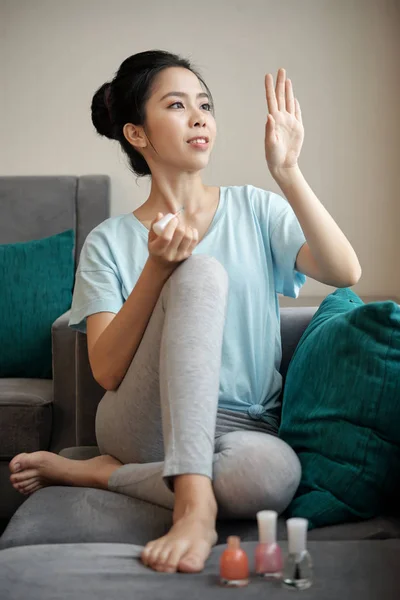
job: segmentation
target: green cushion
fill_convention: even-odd
[[[51,328],[53,322],[71,307],[74,273],[74,230],[70,229],[59,234],[37,240],[0,245],[0,279],[1,283],[0,306],[0,377],[52,378],[52,361]]]
[[[374,517],[383,514],[398,492],[400,477],[400,305],[390,301],[364,303],[351,289],[343,288],[335,291],[324,299],[301,338],[290,363],[284,387],[281,424],[279,434],[297,453],[302,465],[302,479],[296,494],[287,511],[287,516],[300,516],[309,519],[309,528]]]

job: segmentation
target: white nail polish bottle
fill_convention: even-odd
[[[301,518],[292,518],[287,520],[288,544],[288,555],[285,561],[282,580],[282,584],[286,587],[302,590],[308,589],[312,584],[312,560],[310,555],[306,548],[306,542],[308,526],[308,520]]]
[[[156,223],[153,226],[153,230],[157,235],[161,235],[164,230],[170,221],[171,220],[183,210],[185,210],[183,206],[177,213],[173,214],[174,213],[169,213],[163,217]]]

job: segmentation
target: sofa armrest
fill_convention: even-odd
[[[76,436],[78,446],[97,446],[95,431],[95,419],[98,403],[107,391],[99,385],[93,376],[89,361],[86,334],[77,331],[76,344],[76,396],[77,400],[76,409]]]
[[[64,448],[76,445],[76,421],[75,348],[76,332],[68,326],[70,310],[55,320],[52,326],[52,355],[53,377],[53,416],[52,433],[50,445],[50,450],[57,453]]]

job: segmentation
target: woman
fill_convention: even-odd
[[[297,163],[304,136],[300,108],[284,70],[279,70],[275,92],[271,74],[265,78],[268,115],[265,136],[265,155],[270,172],[288,198],[250,185],[221,187],[204,186],[200,173],[207,165],[217,135],[211,92],[187,60],[167,52],[149,50],[125,59],[112,82],[100,86],[92,100],[92,121],[99,134],[118,141],[126,153],[134,174],[151,177],[151,192],[146,202],[132,213],[109,218],[89,233],[80,256],[69,326],[87,333],[89,358],[94,377],[106,390],[96,413],[96,434],[101,456],[85,461],[70,460],[49,452],[21,453],[10,462],[12,484],[26,495],[46,485],[57,484],[98,487],[123,493],[173,509],[173,525],[168,534],[147,544],[142,553],[143,563],[161,572],[200,572],[216,540],[215,523],[218,518],[254,518],[259,509],[273,509],[282,514],[292,499],[300,481],[301,467],[295,452],[278,437],[282,379],[279,373],[281,357],[278,292],[296,298],[306,275],[341,288],[356,283],[361,269],[351,245],[304,181]],[[160,236],[153,231],[152,226],[168,213],[176,214]]]

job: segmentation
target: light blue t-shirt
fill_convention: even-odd
[[[205,236],[194,250],[192,254],[208,254],[219,260],[229,274],[229,288],[223,340],[219,396],[219,407],[244,412],[253,418],[276,424],[276,416],[280,408],[279,398],[282,387],[282,378],[279,372],[282,354],[281,345],[279,304],[277,293],[296,298],[307,277],[295,270],[296,257],[306,239],[295,214],[287,200],[278,194],[249,185],[220,187],[220,201],[212,222]],[[93,229],[85,240],[78,265],[69,324],[71,328],[86,332],[86,316],[103,311],[117,313],[133,289],[148,258],[148,230],[131,212],[109,218]]]

